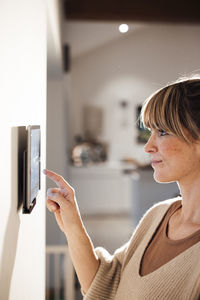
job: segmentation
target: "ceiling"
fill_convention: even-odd
[[[78,21],[74,20],[72,21],[68,21],[64,22],[63,31],[63,40],[64,44],[70,45],[70,53],[72,58],[75,58],[97,48],[114,41],[114,40],[121,39],[126,36],[135,32],[146,25],[139,23],[128,22],[129,28],[128,33],[123,34],[119,32],[118,28],[121,22],[91,21]]]
[[[150,22],[189,23],[200,23],[200,0],[129,0],[125,0],[121,1],[117,0],[62,0],[64,16],[67,20],[83,20],[87,21],[91,20],[95,21],[130,21],[137,22],[135,21]]]

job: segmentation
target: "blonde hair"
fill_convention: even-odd
[[[196,141],[200,138],[200,77],[197,77],[188,79],[182,79],[170,84],[163,88],[157,91],[146,100],[142,108],[141,115],[141,120],[145,127],[151,129],[159,129],[175,135],[179,137],[188,143]]]

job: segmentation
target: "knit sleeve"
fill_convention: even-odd
[[[88,291],[84,296],[84,300],[110,300],[114,299],[119,284],[121,272],[121,268],[123,261],[128,245],[128,243],[115,251],[114,255],[110,255],[108,251],[103,248],[99,247],[95,249],[95,251],[99,259],[100,263],[99,268]]]

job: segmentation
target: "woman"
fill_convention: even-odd
[[[128,243],[116,251],[112,257],[104,248],[94,249],[91,241],[82,223],[73,188],[61,177],[53,172],[47,170],[43,172],[57,184],[58,188],[48,189],[47,206],[55,215],[59,226],[66,236],[72,260],[80,282],[84,298],[88,300],[107,300],[111,299],[120,300],[132,299],[139,300],[146,299],[150,300],[161,299],[198,299],[200,295],[200,79],[187,79],[169,85],[158,91],[147,100],[142,109],[142,120],[145,126],[151,130],[151,136],[144,149],[151,157],[155,181],[164,183],[176,181],[180,187],[181,197],[160,202],[153,206],[143,217]]]

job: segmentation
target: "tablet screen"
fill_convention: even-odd
[[[30,168],[29,172],[30,176],[30,205],[36,197],[40,187],[40,129],[38,128],[31,128],[30,131]]]

